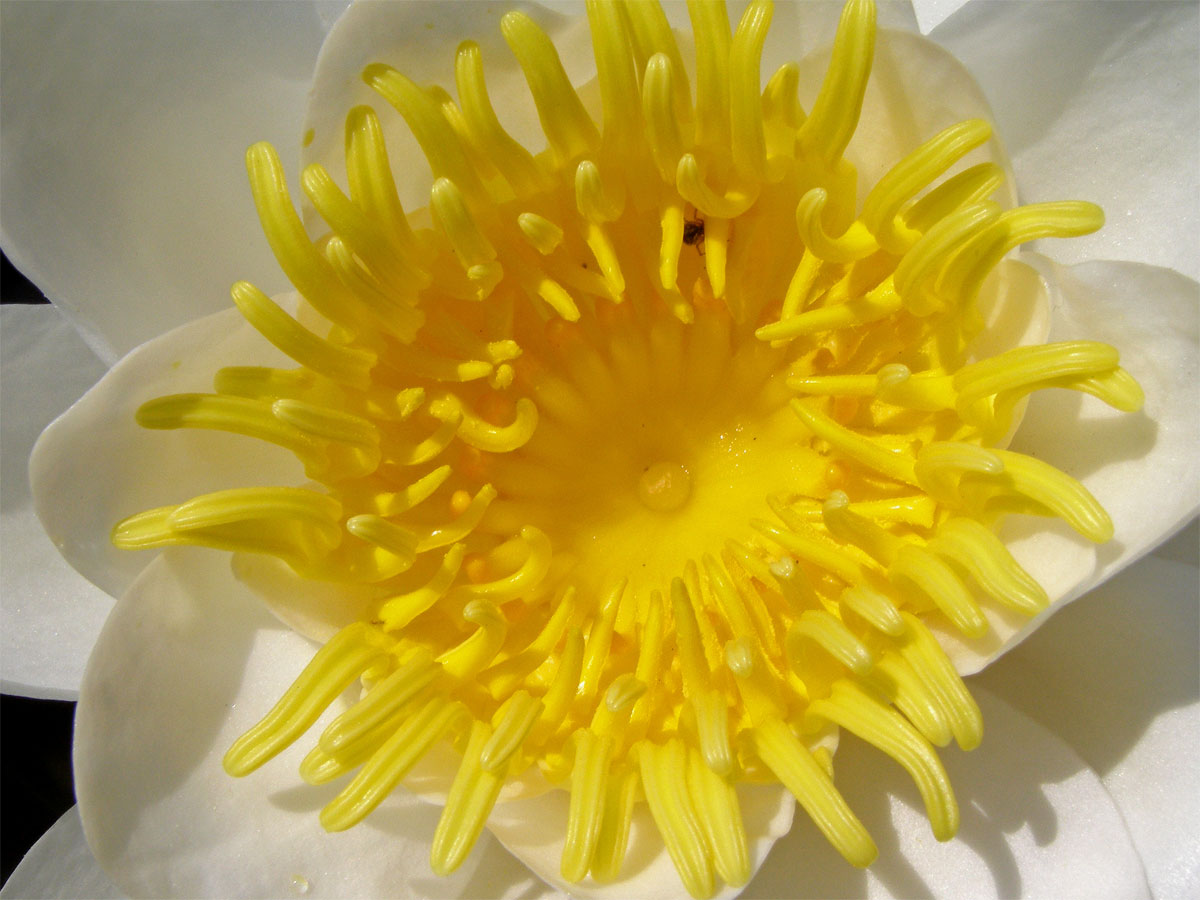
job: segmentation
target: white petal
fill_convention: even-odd
[[[29,456],[39,431],[104,373],[104,366],[86,347],[62,314],[51,306],[8,306],[0,307],[0,376],[3,382],[4,415],[0,419],[0,556],[5,561],[0,571],[0,680],[4,693],[56,699],[74,699],[89,652],[111,606],[111,598],[71,570],[41,528],[34,513],[27,471]]]
[[[866,871],[850,868],[801,815],[789,835],[781,841],[743,897],[992,898],[1025,897],[1086,898],[1149,898],[1142,866],[1118,810],[1095,773],[1063,741],[986,690],[973,688],[989,730],[981,746],[968,754],[949,750],[941,754],[961,808],[962,822],[957,839],[941,845],[933,837],[916,789],[900,767],[853,737],[845,737],[835,761],[837,784],[880,847],[880,858]]]
[[[0,116],[0,174],[4,199],[0,222],[0,243],[18,268],[75,318],[97,352],[109,362],[151,337],[228,304],[228,286],[238,277],[256,280],[270,293],[286,287],[258,230],[242,158],[251,142],[267,139],[279,146],[293,178],[305,94],[316,55],[337,5],[184,3],[136,4],[4,4],[3,112]]]
[[[932,33],[964,61],[981,83],[994,108],[1017,170],[1024,203],[1079,198],[1099,203],[1107,213],[1108,225],[1095,235],[1052,244],[1047,251],[1067,263],[1099,258],[1130,260],[1174,268],[1193,278],[1200,278],[1200,256],[1196,252],[1196,234],[1200,221],[1197,158],[1200,153],[1200,8],[1191,3],[969,3]]]
[[[135,553],[114,549],[108,538],[118,519],[146,509],[182,502],[204,492],[239,486],[303,483],[303,473],[291,453],[250,438],[195,430],[149,431],[138,426],[133,415],[140,404],[160,395],[186,391],[211,392],[215,370],[229,364],[285,365],[289,362],[243,320],[234,308],[186,325],[143,345],[112,368],[105,377],[45,431],[35,447],[29,470],[37,513],[54,544],[80,573],[113,596],[120,596],[153,555],[148,552]]]
[[[487,826],[501,842],[545,881],[577,898],[630,897],[651,900],[678,897],[682,891],[678,875],[665,851],[661,837],[644,802],[637,805],[631,826],[629,847],[620,882],[609,885],[599,885],[589,879],[573,884],[565,881],[559,872],[565,840],[569,799],[565,791],[557,790],[536,798],[514,801],[496,806]],[[792,823],[795,802],[789,793],[777,785],[742,785],[738,791],[749,844],[752,871],[759,871],[774,843],[788,833]],[[725,886],[714,896],[724,898],[740,895],[740,889]]]
[[[300,781],[296,768],[308,747],[297,745],[245,779],[230,778],[220,766],[225,748],[267,710],[311,657],[313,644],[274,623],[249,592],[234,579],[223,555],[188,548],[166,551],[150,565],[117,604],[101,636],[85,677],[76,725],[75,772],[81,814],[90,845],[111,879],[133,895],[202,897],[539,896],[540,886],[526,869],[486,835],[459,872],[443,880],[428,872],[429,845],[440,811],[399,790],[365,823],[342,834],[328,835],[319,824],[317,813],[338,787],[313,788]]]
[[[1114,540],[1098,547],[1077,536],[1064,523],[1030,517],[1009,517],[1000,532],[1016,559],[1045,587],[1053,602],[1051,608],[1032,621],[999,612],[988,612],[993,629],[979,641],[966,641],[944,629],[938,632],[960,672],[974,672],[1030,634],[1056,610],[1153,549],[1195,516],[1200,504],[1200,423],[1195,410],[1195,387],[1200,377],[1199,285],[1173,271],[1134,264],[1101,262],[1061,268],[1033,253],[1021,257],[1039,267],[1055,289],[1051,341],[1086,338],[1108,342],[1120,350],[1122,365],[1141,383],[1146,395],[1144,412],[1122,415],[1090,397],[1068,391],[1042,391],[1031,398],[1027,413],[1011,448],[1052,464],[1081,481],[1111,514],[1115,528]]]
[[[1195,837],[1200,831],[1200,768],[1194,750],[1200,743],[1200,655],[1196,598],[1200,589],[1195,526],[1163,548],[1171,555],[1191,558],[1189,563],[1161,557],[1158,552],[1125,571],[1055,617],[1033,637],[971,681],[972,687],[983,684],[1063,738],[1098,772],[1120,808],[1144,862],[1151,888],[1157,898],[1195,896],[1200,890],[1200,861],[1196,854]]]
[[[123,900],[127,895],[114,885],[97,863],[85,841],[77,807],[73,806],[57,820],[27,853],[0,890],[0,897],[27,900],[42,898],[57,900]]]
[[[947,18],[968,2],[968,0],[913,0],[914,11],[922,34],[927,34]]]

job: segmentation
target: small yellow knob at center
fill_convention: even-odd
[[[659,512],[668,512],[676,510],[683,506],[690,497],[691,489],[691,476],[684,467],[676,463],[658,462],[647,467],[639,479],[638,488],[638,497],[647,508]]]

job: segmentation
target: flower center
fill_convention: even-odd
[[[647,466],[638,480],[637,490],[638,498],[648,509],[657,512],[672,512],[681,508],[688,500],[692,492],[691,476],[687,469],[679,463],[669,462],[658,462]]]
[[[361,822],[424,756],[449,743],[459,761],[430,857],[439,874],[462,864],[506,781],[534,771],[570,792],[561,874],[569,881],[619,877],[635,807],[644,801],[687,890],[701,898],[752,874],[737,786],[767,780],[787,787],[846,859],[865,866],[876,847],[834,785],[827,739],[841,728],[882,749],[913,773],[938,839],[953,835],[959,813],[934,747],[981,740],[979,711],[928,627],[932,621],[975,638],[988,631],[987,605],[1035,615],[1048,600],[991,530],[996,518],[1013,513],[1060,516],[1091,540],[1107,540],[1112,523],[1082,486],[1044,463],[999,448],[1025,395],[1050,385],[1092,392],[1121,409],[1137,408],[1141,394],[1108,347],[1083,341],[1013,350],[969,363],[982,281],[1009,249],[1031,238],[1087,232],[1101,221],[1090,204],[1051,204],[1006,211],[990,200],[1003,174],[986,161],[933,184],[991,133],[982,121],[954,125],[902,158],[858,204],[855,170],[843,156],[861,107],[874,41],[874,9],[863,0],[847,3],[826,82],[808,116],[797,103],[797,67],[784,66],[760,89],[759,59],[772,8],[752,2],[733,35],[719,5],[695,4],[696,106],[674,35],[656,4],[589,4],[605,118],[599,130],[568,81],[549,38],[524,14],[505,15],[502,29],[526,74],[550,147],[536,158],[504,132],[486,94],[478,45],[463,43],[455,60],[458,101],[376,64],[363,77],[404,116],[434,170],[429,228],[414,228],[400,207],[375,112],[352,109],[346,124],[348,196],[319,165],[303,172],[303,188],[331,231],[314,245],[292,207],[275,152],[259,144],[246,157],[261,221],[281,265],[309,305],[333,324],[318,336],[246,282],[232,292],[245,317],[300,368],[229,367],[216,374],[216,393],[160,397],[138,410],[147,428],[218,428],[287,446],[304,464],[311,486],[231,489],[129,517],[113,533],[120,547],[199,544],[278,557],[299,577],[343,584],[369,608],[325,645],[273,710],[228,751],[226,770],[244,776],[298,738],[355,681],[363,697],[328,725],[300,769],[310,783],[349,778],[320,819],[332,831]]]

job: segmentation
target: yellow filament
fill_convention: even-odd
[[[689,749],[687,760],[687,783],[690,796],[709,845],[712,849],[713,863],[717,874],[730,886],[736,887],[746,884],[752,873],[746,835],[736,794],[731,784],[710,769],[697,751]]]
[[[972,596],[950,567],[933,554],[919,547],[909,545],[901,548],[889,570],[889,575],[893,580],[914,585],[932,600],[960,631],[970,637],[980,637],[988,630],[988,623]]]
[[[417,280],[423,284],[428,283],[417,242],[398,198],[378,117],[370,107],[360,106],[349,111],[346,124],[346,154],[347,174],[352,198],[363,210],[369,219],[389,237],[397,251],[417,274]]]
[[[465,408],[453,395],[446,395],[430,405],[431,414],[445,421],[457,421],[457,436],[470,446],[493,453],[506,453],[518,449],[529,441],[537,426],[538,418],[537,409],[533,402],[526,398],[517,399],[515,406],[515,416],[513,422],[506,426],[492,425]]]
[[[894,253],[904,252],[915,240],[918,235],[903,226],[896,218],[902,206],[965,154],[987,140],[991,134],[991,126],[980,120],[968,120],[949,127],[913,151],[894,167],[876,184],[864,202],[861,220],[884,248]]]
[[[525,14],[513,11],[505,14],[501,21],[502,32],[525,74],[545,134],[560,163],[568,162],[593,151],[599,145],[599,133],[566,75],[557,52],[548,36]]]
[[[370,627],[362,623],[355,623],[342,630],[317,653],[301,675],[266,716],[253,728],[237,740],[226,753],[223,762],[224,769],[231,775],[242,776],[249,774],[290,744],[302,733],[310,727],[329,704],[370,666],[385,656],[388,648],[375,637]]]
[[[662,746],[644,742],[638,746],[641,777],[650,811],[664,840],[668,852],[685,887],[693,897],[702,898],[711,896],[715,888],[712,856],[687,785],[686,750],[681,741],[673,740]]]
[[[971,750],[982,740],[982,719],[978,708],[946,654],[925,625],[911,613],[901,612],[906,626],[905,637],[900,652],[944,710],[956,741],[963,750]]]
[[[879,444],[840,425],[831,418],[804,405],[795,399],[789,405],[803,423],[817,436],[829,442],[835,449],[849,458],[869,468],[907,484],[916,485],[915,462],[910,456],[884,448]]]
[[[855,222],[839,237],[830,236],[823,225],[822,218],[828,199],[828,192],[818,187],[810,190],[802,197],[796,209],[796,221],[798,230],[805,246],[823,261],[838,263],[849,263],[864,258],[877,250],[879,246],[874,235],[860,222]]]
[[[545,182],[532,155],[505,131],[498,120],[487,93],[480,49],[474,41],[464,41],[458,48],[455,63],[456,87],[466,125],[477,148],[498,168],[517,195],[522,196],[541,190]]]
[[[503,644],[507,634],[508,622],[493,602],[485,600],[472,600],[465,606],[462,616],[465,620],[478,626],[477,630],[466,640],[442,654],[437,660],[448,674],[461,680],[469,679],[481,671],[492,661]]]
[[[564,850],[561,866],[561,874],[567,881],[578,882],[587,874],[599,838],[606,795],[607,771],[613,747],[612,737],[598,735],[590,729],[581,729],[576,735],[576,748],[571,787],[571,797]]]
[[[686,149],[682,126],[677,114],[677,72],[682,71],[674,68],[670,58],[664,53],[659,53],[650,58],[642,85],[642,106],[646,127],[646,136],[662,179],[668,183],[673,183],[679,162]]]
[[[1037,614],[1050,603],[1044,590],[1013,558],[999,538],[979,522],[966,518],[954,518],[942,523],[927,546],[956,563],[969,573],[976,583],[993,598],[1029,615]]]
[[[409,529],[392,523],[381,517],[369,515],[358,515],[350,518],[346,523],[346,530],[351,534],[378,547],[395,558],[394,564],[387,567],[389,577],[406,570],[415,562],[418,536]]]
[[[596,164],[588,159],[580,162],[576,169],[575,186],[576,204],[580,215],[591,222],[601,224],[614,221],[620,216],[624,206],[623,195],[614,193],[611,182],[606,184]]]
[[[384,627],[390,631],[398,630],[429,608],[448,591],[462,563],[465,550],[463,544],[456,544],[447,551],[436,573],[427,584],[413,591],[390,598],[382,604],[379,614],[384,623]]]
[[[409,79],[389,66],[372,64],[363,71],[363,80],[393,106],[403,117],[429,163],[435,179],[447,179],[466,195],[476,197],[483,192],[475,170],[458,137],[433,98]]]
[[[652,57],[661,53],[666,57],[675,75],[673,91],[675,115],[681,125],[690,125],[692,116],[691,93],[686,73],[686,68],[672,29],[662,8],[657,3],[626,3],[621,8],[629,27],[629,35],[634,51],[638,71],[645,71]]]
[[[935,837],[942,841],[950,840],[957,831],[959,820],[958,808],[944,769],[931,747],[904,718],[852,683],[841,681],[834,683],[830,699],[816,701],[810,706],[809,715],[824,717],[849,730],[894,758],[911,774],[922,796]]]
[[[878,854],[877,848],[861,823],[849,808],[827,773],[780,719],[771,718],[755,726],[749,733],[754,751],[796,798],[828,840],[852,864],[859,867],[870,865]]]
[[[875,32],[874,26],[875,8],[869,0],[850,0],[844,7],[833,49],[833,54],[828,72],[810,114],[800,129],[798,141],[827,163],[832,164],[840,158],[857,125],[873,57]]]
[[[640,123],[637,113],[639,106],[639,91],[634,65],[632,45],[626,36],[620,10],[616,4],[589,0],[586,7],[590,27],[604,114],[604,139],[607,146],[616,152],[624,154],[632,151]]]
[[[766,162],[767,158],[759,75],[763,45],[771,22],[772,8],[766,0],[755,0],[746,9],[735,33],[729,53],[729,83],[730,121],[733,166],[744,180],[764,180],[766,176]]]
[[[368,351],[336,345],[312,333],[281,309],[257,288],[247,282],[238,281],[231,290],[232,297],[241,314],[275,346],[305,367],[337,381],[342,381],[361,389],[369,384],[369,373],[376,356]]]
[[[418,648],[406,658],[398,668],[376,684],[356,703],[336,718],[320,736],[319,746],[329,753],[343,753],[347,747],[390,718],[437,679],[439,671],[428,649]]]
[[[408,485],[400,491],[383,493],[374,496],[375,513],[382,517],[396,516],[411,509],[430,497],[446,480],[451,475],[452,467],[444,465],[437,468]]]
[[[1011,492],[1028,499],[1037,506],[1029,511],[1052,514],[1063,519],[1081,535],[1096,543],[1106,542],[1113,537],[1113,523],[1107,513],[1094,497],[1082,484],[1043,461],[1009,451],[995,450],[1004,467],[1004,473],[994,479],[986,479],[986,483],[994,482],[1006,493]]]
[[[504,776],[484,770],[479,759],[491,735],[491,729],[484,722],[474,721],[462,762],[451,787],[447,802],[435,832],[430,860],[431,867],[436,874],[445,875],[459,868],[477,839],[504,783]]]
[[[496,251],[473,219],[462,193],[454,182],[446,178],[438,178],[433,185],[431,199],[431,209],[440,227],[449,239],[460,262],[465,269],[491,262],[496,259]]]
[[[807,335],[868,324],[887,317],[900,308],[900,297],[890,284],[886,283],[861,297],[843,303],[803,312],[781,321],[762,326],[755,333],[759,340],[768,341],[788,340]]]
[[[607,782],[608,787],[600,830],[593,853],[590,872],[593,879],[600,883],[612,882],[619,876],[627,847],[639,781],[637,771],[630,770],[611,774]]]
[[[1004,171],[994,163],[981,163],[957,174],[931,190],[900,213],[904,226],[915,232],[923,233],[938,222],[960,208],[978,204],[992,195],[1004,182]]]
[[[792,625],[788,635],[789,655],[797,672],[804,669],[798,643],[806,639],[821,647],[835,659],[857,674],[866,674],[873,665],[873,659],[867,647],[837,619],[824,610],[807,610]]]
[[[432,699],[417,713],[397,728],[389,739],[375,752],[347,786],[320,813],[320,822],[327,831],[342,831],[358,823],[376,808],[444,734],[466,715],[466,709],[461,704],[437,697]]]
[[[458,542],[467,537],[481,521],[488,506],[497,495],[496,489],[489,484],[482,486],[470,500],[468,505],[452,523],[433,530],[417,544],[417,552],[422,553]]]
[[[309,490],[296,488],[242,488],[202,495],[177,506],[149,510],[124,519],[115,526],[111,536],[114,544],[123,549],[145,549],[164,546],[191,544],[236,552],[258,552],[280,557],[298,569],[307,570],[341,542],[337,524],[342,507],[333,499]]]
[[[511,697],[506,705],[496,712],[498,721],[494,723],[495,730],[481,752],[480,764],[484,771],[502,773],[528,736],[544,709],[544,704],[525,691],[519,691]]]
[[[342,285],[324,258],[311,243],[298,216],[292,206],[286,183],[286,177],[276,152],[269,144],[260,143],[252,146],[246,153],[246,165],[252,192],[262,227],[277,261],[289,280],[320,313],[332,321],[347,325],[357,325],[363,321],[361,310],[353,296]]]
[[[697,88],[696,93],[696,143],[728,152],[730,104],[729,56],[731,41],[729,23],[724,4],[710,0],[689,0],[688,9],[696,45]]]
[[[858,584],[843,591],[841,595],[841,605],[855,613],[877,630],[894,637],[904,633],[904,624],[899,611],[888,596],[863,584]]]
[[[275,416],[303,433],[326,440],[358,445],[377,450],[380,438],[379,432],[371,421],[339,410],[326,408],[295,399],[280,399],[273,403],[271,409]]]
[[[562,242],[564,234],[563,229],[541,215],[531,212],[524,212],[518,216],[518,225],[522,233],[531,245],[543,255],[550,255]]]
[[[408,283],[422,274],[418,268],[407,260],[403,251],[397,253],[397,241],[376,227],[372,222],[341,190],[322,166],[313,163],[302,172],[301,185],[319,213],[334,229],[339,239],[378,280],[385,282],[395,290],[402,292]]]

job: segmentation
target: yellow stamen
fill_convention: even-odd
[[[454,57],[457,103],[444,88],[420,86],[380,61],[362,78],[403,116],[433,170],[429,206],[409,219],[399,201],[379,120],[367,106],[347,111],[345,187],[316,164],[300,180],[328,233],[313,241],[292,205],[278,156],[265,144],[248,150],[247,167],[262,226],[284,273],[326,324],[286,310],[245,281],[231,292],[245,319],[299,368],[227,367],[214,374],[215,392],[164,396],[141,406],[136,419],[149,429],[211,429],[278,445],[300,460],[308,485],[234,488],[132,515],[114,527],[113,542],[131,550],[187,543],[279,557],[301,577],[374,593],[360,619],[336,632],[271,711],[228,750],[226,770],[243,776],[296,740],[356,681],[363,690],[317,737],[299,772],[314,785],[349,778],[319,817],[330,831],[357,824],[428,754],[455,754],[461,761],[433,839],[432,870],[449,873],[468,855],[506,781],[535,773],[570,796],[561,872],[569,882],[620,882],[636,809],[644,802],[687,891],[702,898],[753,874],[737,785],[766,780],[782,784],[851,864],[869,865],[877,848],[833,782],[833,754],[816,739],[839,728],[880,748],[913,774],[938,839],[952,835],[959,813],[933,746],[979,744],[983,719],[928,623],[978,638],[995,606],[1034,616],[1050,599],[996,536],[1006,515],[1056,516],[1095,542],[1110,538],[1114,525],[1085,487],[1046,462],[1002,449],[1030,392],[1057,387],[1090,393],[1122,411],[1139,409],[1143,394],[1110,347],[1081,339],[974,359],[980,284],[1006,252],[1028,239],[1086,233],[1103,219],[1089,203],[1038,204],[1007,211],[995,200],[1004,172],[990,161],[944,176],[992,132],[978,119],[951,125],[900,159],[861,199],[848,153],[875,51],[875,8],[869,0],[846,4],[828,72],[809,116],[799,105],[801,67],[787,63],[761,88],[760,62],[773,8],[753,0],[732,32],[723,2],[691,1],[697,93],[664,12],[654,2],[587,3],[604,120],[597,128],[547,35],[524,13],[507,13],[499,25],[523,72],[549,146],[521,146],[504,130],[487,94],[480,45],[465,40]]]

